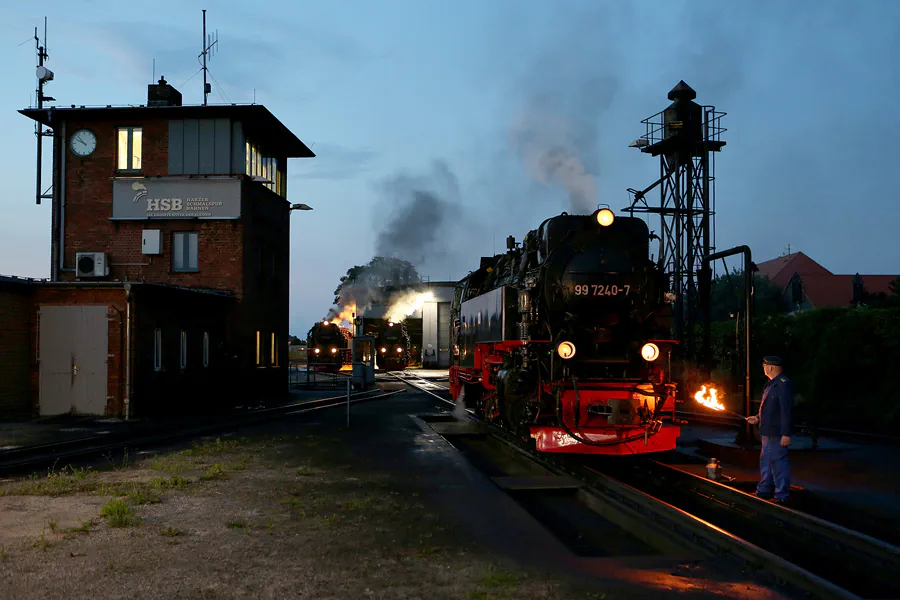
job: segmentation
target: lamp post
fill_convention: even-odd
[[[290,207],[289,211],[297,210],[301,210],[306,211],[313,210],[313,208],[306,204],[302,203],[297,203],[299,204],[294,204]]]

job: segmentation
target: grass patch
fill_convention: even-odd
[[[45,551],[53,545],[49,540],[47,540],[44,534],[41,534],[41,537],[33,543],[33,547],[40,549]]]
[[[6,548],[5,545],[0,545],[0,561],[4,562],[9,560],[9,553]]]
[[[221,454],[235,449],[238,445],[238,440],[232,439],[223,441],[220,437],[213,441],[209,441],[198,444],[191,448],[186,450],[182,450],[179,454],[186,456],[212,456]]]
[[[77,527],[72,527],[65,530],[64,529],[64,533],[69,534],[85,533],[89,533],[91,528],[93,524],[92,520],[88,519],[83,521],[81,526]]]
[[[182,531],[180,529],[172,527],[168,527],[160,531],[160,535],[167,537],[176,537],[182,535]]]
[[[206,480],[221,480],[228,479],[229,477],[222,464],[217,463],[210,466],[204,474],[199,479]]]
[[[132,525],[136,522],[136,517],[132,508],[122,499],[113,499],[101,509],[101,516],[106,518],[111,527],[126,527]]]
[[[233,529],[240,529],[246,527],[246,524],[241,520],[232,520],[227,523],[227,527]]]

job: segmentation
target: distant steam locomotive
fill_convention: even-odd
[[[674,411],[675,384],[671,380],[671,352],[675,342],[668,338],[672,307],[665,274],[649,259],[650,234],[646,224],[638,218],[617,217],[607,208],[588,215],[562,214],[545,220],[538,229],[529,232],[520,248],[510,236],[507,254],[482,259],[480,267],[458,283],[451,307],[452,331],[451,394],[460,402],[521,435],[542,452],[594,454],[630,454],[674,449],[679,427],[663,421],[663,409]]]
[[[407,368],[410,362],[410,338],[405,324],[401,322],[388,321],[378,326],[375,334],[376,362],[379,369],[386,371],[393,370],[402,370]]]
[[[351,347],[353,335],[351,331],[328,321],[320,321],[312,326],[307,335],[307,346],[308,368],[313,370],[338,371],[345,365],[350,365],[352,360]]]

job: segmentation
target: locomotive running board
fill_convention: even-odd
[[[546,476],[537,476],[525,477],[503,476],[491,477],[492,482],[502,489],[509,491],[531,491],[564,490],[568,489],[575,490],[584,487],[584,482],[568,476],[562,475],[550,475]]]

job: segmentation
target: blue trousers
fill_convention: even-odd
[[[760,458],[760,470],[761,478],[757,487],[757,494],[762,497],[772,497],[773,493],[775,498],[781,500],[788,500],[790,485],[790,471],[788,459],[788,448],[780,445],[781,436],[761,436],[762,448]]]

